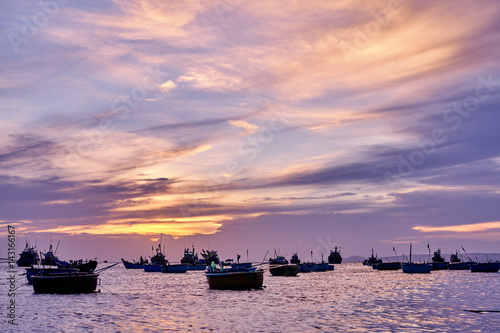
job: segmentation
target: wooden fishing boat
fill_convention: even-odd
[[[205,270],[207,266],[206,265],[204,259],[199,259],[197,254],[195,253],[195,249],[193,245],[191,252],[189,248],[185,248],[183,258],[179,261],[183,264],[187,264],[189,265],[188,270]]]
[[[414,263],[411,261],[412,253],[412,243],[410,243],[410,257],[409,262],[403,263],[401,263],[401,266],[403,273],[430,273],[432,269],[432,264],[426,263]]]
[[[44,275],[37,275],[32,277],[34,292],[37,293],[65,294],[91,293],[95,291],[99,281],[98,280],[99,274],[95,273],[77,272],[68,272],[66,273],[51,273]]]
[[[371,256],[363,261],[363,265],[367,265],[371,266],[375,264],[382,263],[382,259],[378,258],[374,253],[374,251],[372,247],[372,252]]]
[[[144,264],[136,263],[134,261],[134,263],[127,261],[122,258],[121,259],[123,264],[126,269],[142,269],[144,268]]]
[[[447,268],[450,270],[470,270],[470,265],[472,264],[476,264],[476,262],[450,262],[449,264],[448,262]]]
[[[98,262],[95,260],[90,260],[86,262],[83,262],[83,260],[78,260],[80,261],[70,261],[68,265],[58,264],[57,266],[61,268],[72,268],[77,269],[81,272],[90,272],[95,270],[97,266]]]
[[[269,269],[270,273],[274,276],[295,276],[299,273],[299,269],[300,270],[298,265],[291,264],[287,264],[285,265],[270,265]]]
[[[300,264],[299,265],[299,271],[302,272],[324,272],[328,270],[329,270],[329,264],[324,262],[320,263],[309,262],[305,262]]]
[[[225,271],[221,272],[213,271],[207,271],[206,275],[209,286],[212,289],[227,289],[231,290],[250,289],[258,289],[262,288],[263,282],[263,275],[264,271],[261,269],[257,269],[253,268],[240,271]]]
[[[499,271],[500,269],[500,262],[484,262],[480,263],[476,263],[470,264],[470,271],[473,272],[481,272],[494,273]]]
[[[39,264],[40,260],[37,252],[35,247],[31,246],[26,241],[26,245],[24,250],[20,253],[20,257],[17,261],[17,266],[20,267],[30,267],[30,266]]]
[[[399,262],[381,262],[383,263],[378,263],[373,265],[374,268],[378,270],[397,270],[401,269],[401,263]]]
[[[41,275],[48,275],[58,273],[63,273],[76,272],[80,271],[78,269],[70,268],[61,268],[56,266],[34,265],[32,267],[28,268],[26,268],[26,277],[29,284],[32,285],[33,283],[32,277],[34,276]]]
[[[449,263],[445,259],[442,255],[441,253],[441,249],[439,247],[438,250],[433,253],[432,262],[432,270],[439,270],[446,269]]]
[[[166,264],[168,265],[164,265],[160,266],[161,272],[164,273],[186,273],[188,270],[189,265],[187,264]]]
[[[146,264],[148,265],[144,265],[143,268],[145,272],[161,272],[161,269],[162,265],[156,264]]]
[[[328,258],[328,262],[331,264],[341,264],[342,262],[342,257],[340,253],[340,248],[339,248],[336,246],[335,245],[333,252],[331,249]]]

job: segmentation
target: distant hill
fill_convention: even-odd
[[[481,253],[471,253],[467,255],[473,260],[476,261],[484,261],[489,260],[496,261],[496,260],[500,261],[500,253],[493,253],[489,254]],[[417,262],[422,261],[430,261],[432,257],[427,254],[412,254],[412,260]],[[356,256],[351,256],[343,259],[343,262],[348,263],[363,262],[367,257],[358,256],[354,255]],[[384,256],[380,257],[384,262],[389,261],[397,261],[397,259],[402,262],[402,257],[400,254],[396,260],[396,256],[392,256],[386,257]],[[449,255],[444,255],[444,258],[449,262]],[[464,255],[464,260],[467,258]],[[406,259],[408,256],[406,254]]]
[[[342,262],[347,263],[363,262],[364,258],[365,260],[366,258],[359,256],[351,256],[347,258],[344,258]]]

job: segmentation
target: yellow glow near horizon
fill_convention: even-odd
[[[461,225],[447,226],[440,227],[426,226],[416,226],[411,229],[424,232],[438,232],[442,231],[459,232],[479,232],[494,229],[500,229],[500,221],[493,222],[489,222],[470,224]]]

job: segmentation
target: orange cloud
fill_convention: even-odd
[[[411,229],[424,232],[439,232],[443,231],[456,232],[478,232],[485,231],[493,229],[500,229],[500,221],[496,221],[494,222],[489,222],[470,224],[461,225],[447,226],[440,227],[426,226],[416,226]]]

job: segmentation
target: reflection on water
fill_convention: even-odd
[[[185,274],[146,273],[140,270],[125,270],[123,266],[116,266],[101,274],[101,294],[79,295],[35,295],[31,286],[25,284],[25,277],[19,277],[16,298],[16,314],[19,331],[60,331],[64,332],[95,331],[152,331],[167,330],[184,332],[190,331],[239,332],[282,332],[286,331],[309,332],[333,331],[408,332],[434,331],[441,332],[459,331],[494,332],[500,327],[500,313],[472,313],[463,310],[468,309],[500,310],[500,273],[471,273],[467,271],[439,271],[421,275],[404,274],[400,271],[378,271],[360,264],[335,265],[335,270],[323,273],[302,273],[295,277],[273,277],[267,272],[264,279],[265,289],[254,291],[218,291],[209,289],[203,272],[191,271]],[[0,327],[10,329],[6,317],[6,304],[2,304]],[[5,271],[2,266],[2,300],[7,303]]]

